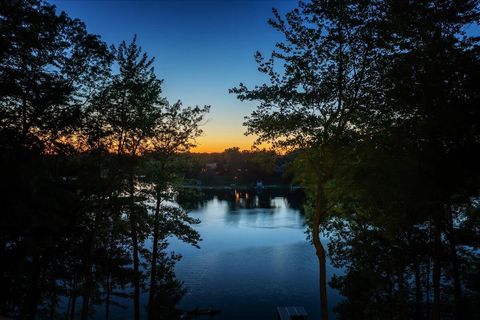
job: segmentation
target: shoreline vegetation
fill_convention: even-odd
[[[205,189],[216,190],[220,189],[229,190],[250,190],[261,189],[259,190],[268,189],[274,189],[295,190],[299,190],[303,188],[298,185],[279,184],[275,185],[263,185],[260,189],[256,184],[252,183],[253,184],[227,185],[206,185],[184,184],[180,185],[179,188],[194,189]]]

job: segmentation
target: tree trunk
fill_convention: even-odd
[[[88,241],[87,246],[88,250],[86,254],[85,263],[85,281],[83,290],[82,299],[81,319],[84,320],[88,319],[90,299],[91,294],[93,285],[93,271],[94,255],[96,243],[96,239],[97,223],[99,215],[99,208],[96,208],[94,212],[93,222],[91,231],[87,241]]]
[[[68,310],[70,314],[70,319],[72,319],[73,320],[75,316],[75,312],[77,293],[77,273],[75,270],[73,284],[72,283],[71,301],[71,306],[70,310]]]
[[[133,255],[133,271],[134,299],[134,320],[140,320],[140,288],[139,265],[139,258],[137,226],[136,212],[134,202],[134,189],[133,172],[131,172],[130,177],[130,216],[129,214],[130,222],[132,243]]]
[[[64,318],[67,319],[69,319],[69,313],[71,306],[72,300],[72,296],[71,292],[72,290],[70,289],[70,295],[68,297],[68,301]],[[73,279],[71,279],[70,284],[70,288],[72,288],[73,286]]]
[[[130,219],[132,230],[132,236],[133,258],[133,262],[134,266],[133,273],[134,295],[134,320],[140,320],[140,300],[139,302],[140,294],[140,288],[139,269],[139,265],[138,242],[136,226],[136,219],[132,217]]]
[[[105,320],[107,320],[109,319],[110,309],[110,299],[111,291],[110,272],[108,272],[106,282],[106,288],[107,292],[106,292],[105,311]]]
[[[426,282],[426,318],[429,319],[430,319],[431,305],[430,301],[431,301],[430,295],[431,287],[431,261],[430,257],[428,257],[426,269],[426,278],[425,276]]]
[[[415,319],[419,320],[423,318],[422,315],[422,294],[421,277],[418,257],[415,257],[414,262],[415,284]]]
[[[387,290],[387,300],[390,305],[388,309],[387,309],[389,313],[384,317],[387,319],[393,319],[393,313],[394,311],[391,305],[392,305],[393,298],[394,294],[394,285],[393,272],[390,268],[390,267],[386,270],[387,278],[386,276],[387,281],[386,285],[387,287],[386,292]]]
[[[105,319],[107,320],[109,319],[110,309],[110,304],[112,288],[112,280],[113,282],[111,268],[113,256],[112,252],[114,251],[114,229],[113,224],[114,226],[115,221],[111,220],[112,227],[110,231],[110,241],[109,248],[110,248],[108,260],[108,265],[106,285],[107,287],[106,298],[105,315]]]
[[[95,233],[93,230],[89,237],[88,242],[88,249],[87,256],[85,260],[85,278],[83,290],[82,299],[81,320],[87,320],[88,318],[89,309],[90,295],[92,290],[93,284],[93,277],[92,273],[93,263],[93,258],[95,247]],[[96,227],[94,222],[94,231]]]
[[[461,286],[459,270],[457,253],[456,248],[456,238],[455,231],[453,223],[454,218],[452,209],[450,203],[447,208],[448,212],[448,221],[449,219],[448,228],[448,236],[450,247],[450,257],[452,265],[452,269],[454,285],[454,292],[455,314],[455,319],[462,319],[461,296]]]
[[[440,320],[440,289],[441,267],[441,220],[440,213],[437,209],[437,211],[433,213],[434,225],[434,243],[433,266],[433,273],[432,280],[433,284],[434,296],[432,318],[434,320]]]
[[[322,189],[318,188],[317,193],[316,203],[313,221],[312,230],[312,239],[316,252],[319,264],[319,276],[320,298],[320,304],[321,320],[328,320],[328,310],[327,293],[326,270],[326,257],[325,250],[321,242],[320,237],[320,231],[319,229],[321,221],[322,214],[322,197],[321,190]]]
[[[33,258],[33,272],[31,280],[31,285],[29,293],[28,298],[24,307],[23,315],[19,317],[22,319],[35,320],[38,307],[40,301],[43,281],[42,270],[42,260],[39,254],[35,254]]]
[[[56,318],[56,314],[57,296],[57,291],[55,281],[55,279],[53,279],[52,282],[52,295],[50,301],[50,319],[54,319]]]
[[[406,297],[404,282],[404,269],[402,265],[398,270],[398,285],[399,289],[400,309],[400,318],[403,320],[407,320],[408,318],[408,308],[407,304]]]
[[[154,306],[154,299],[156,292],[157,270],[157,265],[156,267],[158,257],[159,223],[160,205],[161,201],[159,192],[157,192],[156,206],[155,213],[154,222],[153,239],[153,243],[151,263],[151,277],[150,282],[149,305],[149,319],[153,319],[152,313],[152,309]]]

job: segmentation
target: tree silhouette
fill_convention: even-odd
[[[140,318],[140,293],[148,267],[140,261],[151,254],[144,240],[156,234],[158,240],[150,268],[156,276],[151,289],[158,297],[150,307],[157,317],[169,317],[176,313],[174,306],[184,290],[172,271],[180,256],[166,254],[166,237],[173,235],[196,246],[199,236],[189,225],[197,222],[179,207],[163,206],[161,220],[148,205],[148,200],[155,199],[150,183],[154,182],[160,188],[168,188],[168,196],[162,195],[161,201],[173,200],[175,183],[181,175],[181,167],[170,167],[177,172],[156,176],[154,171],[147,171],[145,163],[154,166],[167,163],[189,149],[201,131],[199,127],[208,107],[183,107],[180,102],[169,104],[161,95],[161,81],[157,79],[152,66],[153,61],[134,42],[110,48],[97,36],[89,34],[81,21],[69,18],[64,12],[57,14],[55,7],[40,1],[5,1],[0,8],[1,51],[0,78],[0,155],[2,179],[0,230],[0,258],[6,262],[1,268],[0,314],[22,319],[49,318],[87,319],[94,314],[96,306],[104,306],[106,320],[111,316],[111,307],[130,297],[129,284],[133,284],[134,318]]]
[[[95,83],[107,73],[111,57],[105,44],[96,36],[88,33],[85,26],[81,21],[69,18],[65,13],[56,14],[55,7],[36,0],[30,1],[6,1],[2,4],[1,13],[2,45],[0,77],[1,89],[1,118],[2,130],[9,130],[18,134],[20,139],[27,141],[34,139],[44,147],[46,152],[58,152],[64,145],[63,140],[69,137],[79,124],[82,105],[95,89]]]
[[[325,262],[325,251],[320,241],[319,233],[322,229],[335,235],[359,225],[358,238],[342,247],[341,239],[334,237],[331,243],[332,258],[340,261],[339,266],[351,265],[352,271],[344,281],[337,280],[333,284],[350,297],[351,314],[341,309],[343,317],[350,318],[365,305],[364,295],[369,291],[353,278],[365,279],[374,289],[386,283],[388,299],[379,298],[365,318],[380,317],[385,309],[402,319],[409,318],[405,275],[410,267],[415,272],[417,317],[423,318],[422,278],[433,287],[432,318],[439,319],[441,313],[447,313],[448,295],[442,296],[442,289],[450,280],[442,280],[442,267],[446,255],[451,266],[456,318],[462,318],[459,248],[455,239],[461,232],[457,224],[467,216],[467,208],[475,207],[478,193],[478,148],[478,89],[474,84],[478,78],[478,38],[465,34],[464,27],[478,20],[478,1],[415,2],[379,1],[312,1],[299,3],[298,7],[283,16],[274,10],[275,18],[269,23],[282,33],[285,41],[278,43],[269,60],[256,53],[259,70],[269,76],[271,82],[250,89],[242,84],[231,90],[239,99],[258,101],[259,105],[246,121],[247,133],[258,135],[258,142],[271,142],[275,148],[298,150],[297,177],[310,193],[308,206],[310,234],[319,259],[321,314],[324,320],[327,316]],[[394,250],[394,263],[381,266],[388,273],[386,278],[361,265],[382,264],[372,256],[355,261],[355,246],[363,250],[361,239],[372,236],[382,242],[372,252]],[[417,259],[406,260],[401,256],[410,251],[396,250],[397,246],[410,248]],[[426,276],[422,276],[420,268],[426,266]]]
[[[328,183],[334,179],[334,173],[338,158],[334,151],[351,142],[352,123],[358,115],[374,98],[371,88],[378,79],[378,70],[381,57],[376,46],[378,36],[374,27],[378,10],[373,3],[350,1],[314,1],[310,3],[299,2],[299,7],[282,17],[274,10],[275,19],[269,21],[272,26],[283,34],[285,41],[279,43],[269,59],[264,59],[260,53],[256,54],[259,70],[269,76],[271,82],[250,90],[242,84],[238,87],[230,90],[242,100],[260,101],[260,105],[246,121],[249,134],[256,134],[258,138],[257,142],[272,142],[274,147],[282,149],[304,149],[302,164],[307,173],[300,178],[308,188],[312,200],[309,221],[311,239],[315,247],[320,267],[320,294],[322,319],[328,319],[326,284],[326,252],[320,240],[320,226],[329,214],[332,204],[325,189]]]

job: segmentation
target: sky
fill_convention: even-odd
[[[89,32],[100,35],[106,43],[117,45],[125,39],[128,43],[136,33],[138,43],[150,56],[155,57],[155,70],[158,77],[164,79],[163,94],[171,102],[180,100],[186,105],[210,105],[211,109],[203,126],[204,133],[197,141],[198,146],[192,151],[201,152],[220,152],[229,147],[237,146],[243,149],[250,149],[254,140],[252,136],[245,136],[244,117],[250,114],[255,108],[255,102],[241,102],[232,94],[228,94],[228,89],[236,86],[241,82],[251,86],[257,85],[267,81],[266,77],[257,70],[254,54],[257,50],[265,54],[269,54],[277,41],[282,40],[281,34],[272,28],[267,22],[272,15],[272,8],[277,8],[282,14],[292,9],[298,4],[296,0],[148,0],[141,1],[126,0],[49,0],[61,11],[67,12],[69,16],[80,19],[85,22]]]

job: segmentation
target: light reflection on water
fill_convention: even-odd
[[[172,240],[171,249],[183,255],[183,259],[177,264],[176,271],[177,277],[183,281],[188,290],[178,306],[182,310],[213,307],[221,310],[221,314],[214,319],[276,319],[275,310],[277,306],[301,305],[307,309],[311,319],[319,318],[318,283],[318,264],[313,248],[306,240],[304,217],[298,209],[292,208],[286,197],[274,197],[259,206],[258,199],[248,199],[236,197],[235,201],[231,200],[220,200],[216,196],[206,202],[199,208],[191,212],[192,216],[202,221],[196,228],[204,239],[200,244],[201,248],[197,249]],[[329,305],[333,307],[340,298],[335,291],[329,290]],[[329,265],[328,272],[330,278],[335,270]]]

